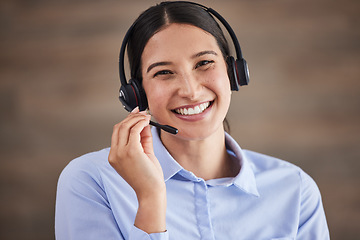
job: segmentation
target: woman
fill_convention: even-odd
[[[251,239],[330,239],[320,194],[314,181],[299,168],[289,163],[258,153],[242,150],[231,136],[224,132],[223,122],[230,104],[232,75],[228,73],[229,48],[220,27],[206,9],[190,3],[178,2],[166,2],[150,8],[139,16],[134,25],[128,41],[128,52],[132,77],[138,80],[147,96],[148,111],[141,111],[137,107],[122,121],[114,126],[111,142],[111,148],[85,155],[72,161],[61,174],[58,185],[56,215],[56,239]],[[175,126],[180,131],[176,135],[154,128],[149,127],[150,115],[160,123]]]

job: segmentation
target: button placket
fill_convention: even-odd
[[[198,227],[200,234],[202,240],[214,240],[214,235],[211,221],[210,204],[208,197],[208,187],[204,180],[200,180],[196,182],[194,182],[195,204],[196,214],[198,225]]]

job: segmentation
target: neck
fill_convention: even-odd
[[[162,132],[161,139],[164,145],[175,160],[185,169],[194,173],[198,177],[202,178],[205,180],[227,177],[234,177],[239,171],[239,164],[231,159],[226,150],[225,141],[225,134],[223,128],[221,128],[210,136],[204,139],[198,140],[188,140],[180,139],[175,136]]]

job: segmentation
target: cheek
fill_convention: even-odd
[[[215,92],[219,95],[224,96],[222,95],[227,95],[231,94],[231,90],[230,81],[226,70],[226,66],[222,66],[209,72],[208,76],[206,76],[208,86]]]
[[[166,92],[159,84],[150,84],[146,82],[143,85],[147,97],[149,109],[153,112],[158,108],[164,104],[165,104],[166,100],[165,102],[166,97],[167,99]]]

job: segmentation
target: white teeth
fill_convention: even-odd
[[[176,109],[175,112],[182,115],[193,115],[202,113],[205,110],[209,107],[210,103],[211,102],[207,102],[196,106],[193,108],[184,108]]]
[[[201,111],[199,106],[196,106],[194,109],[195,114],[199,114]]]

